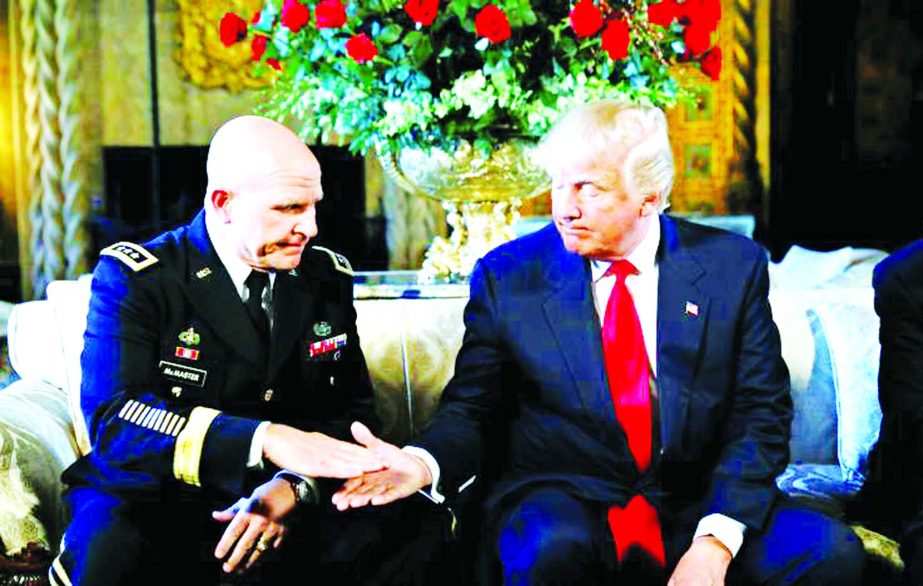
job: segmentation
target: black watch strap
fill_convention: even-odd
[[[310,504],[318,502],[315,486],[306,479],[299,476],[293,473],[285,471],[281,471],[275,474],[275,478],[281,478],[289,483],[294,493],[298,505]]]

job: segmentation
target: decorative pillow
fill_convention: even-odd
[[[0,540],[8,553],[18,553],[30,542],[38,542],[51,551],[56,550],[64,528],[64,512],[61,500],[62,485],[60,481],[60,473],[77,458],[77,445],[73,435],[67,398],[62,390],[44,381],[31,379],[16,381],[0,393]]]
[[[836,402],[829,351],[819,320],[811,309],[812,297],[800,291],[775,290],[770,295],[773,317],[779,330],[783,356],[790,373],[794,415],[790,445],[792,464],[806,463],[835,465],[837,461],[836,426]]]
[[[54,386],[63,389],[67,386],[67,376],[60,333],[52,305],[47,301],[30,301],[15,305],[9,317],[8,332],[9,353],[11,365],[20,378],[45,381]]]
[[[81,454],[89,453],[91,447],[85,421],[80,406],[80,395],[81,373],[80,359],[84,344],[84,335],[89,304],[91,276],[86,274],[77,280],[66,280],[54,281],[47,286],[47,296],[54,308],[62,343],[64,368],[67,382],[62,387],[67,393],[75,433]]]
[[[862,289],[827,289],[824,301],[815,304],[814,309],[820,319],[832,360],[836,391],[838,460],[846,478],[851,481],[861,483],[865,477],[869,452],[877,441],[881,420],[877,381],[880,355],[880,346],[878,337],[879,321],[874,311],[874,291],[870,287]]]

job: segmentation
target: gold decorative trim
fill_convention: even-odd
[[[228,0],[205,2],[197,0],[177,0],[179,15],[177,30],[179,45],[174,57],[191,82],[203,88],[213,88],[224,87],[233,92],[264,87],[270,84],[274,74],[271,68],[267,68],[261,77],[256,77],[252,68],[250,42],[243,41],[226,48],[219,39],[219,23],[225,13],[233,12],[247,20],[264,5],[262,0]]]
[[[211,424],[221,412],[214,409],[203,407],[196,407],[190,414],[187,425],[177,437],[174,452],[173,470],[175,478],[189,485],[201,487],[199,472],[201,456],[206,435]]]

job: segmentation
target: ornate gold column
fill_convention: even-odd
[[[87,256],[90,246],[87,222],[91,198],[100,191],[101,179],[99,171],[100,147],[98,128],[98,101],[86,97],[93,94],[94,68],[92,64],[96,34],[92,31],[96,4],[71,0],[21,0],[11,3],[10,26],[14,72],[15,153],[18,192],[20,252],[24,298],[43,297],[46,285],[54,279],[72,278],[88,270]]]

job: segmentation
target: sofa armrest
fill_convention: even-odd
[[[6,554],[17,554],[31,542],[53,551],[57,550],[64,527],[64,512],[61,500],[62,485],[60,479],[61,472],[77,459],[77,447],[65,392],[43,381],[19,380],[0,391],[0,541]]]

